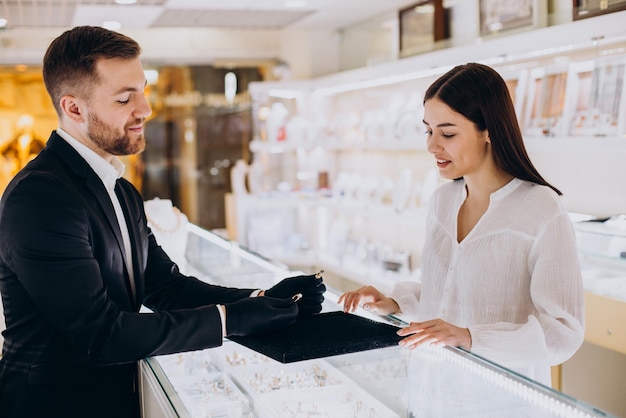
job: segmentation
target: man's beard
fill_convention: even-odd
[[[100,119],[95,114],[90,113],[88,118],[89,124],[87,132],[90,139],[101,149],[112,155],[123,156],[136,154],[143,151],[145,147],[145,138],[142,133],[134,142],[125,132],[117,132],[116,129],[108,125]],[[144,121],[140,119],[133,120],[133,125],[138,125]]]

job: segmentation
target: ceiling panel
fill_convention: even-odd
[[[114,0],[0,0],[0,17],[8,19],[7,28],[66,27],[83,24],[98,25],[107,20],[118,20],[124,28],[167,27],[206,27],[261,28],[282,29],[292,27],[310,29],[340,29],[385,13],[392,13],[416,1],[398,0],[307,0],[306,6],[299,8],[284,7],[287,0],[137,0],[136,5],[117,5]]]
[[[156,20],[163,14],[163,7],[157,5],[129,6],[103,5],[76,5],[74,11],[71,26],[86,25],[100,25],[106,21],[117,21],[125,28],[142,28],[151,27]]]
[[[293,23],[311,13],[311,11],[286,11],[280,10],[276,11],[268,10],[203,10],[181,9],[166,9],[153,24],[154,27],[168,27],[172,26],[183,27],[225,27],[237,29],[242,28],[257,28],[280,29]]]

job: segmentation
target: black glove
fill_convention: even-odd
[[[298,294],[302,295],[301,299],[297,301],[299,308],[299,315],[300,317],[319,313],[322,309],[322,302],[325,300],[323,295],[326,290],[322,277],[316,277],[319,275],[304,275],[284,279],[269,289],[265,291],[265,296],[279,298],[283,299],[287,298],[291,298]]]
[[[226,316],[226,336],[242,336],[272,331],[294,324],[298,314],[298,305],[290,298],[282,299],[267,297],[251,297],[242,299],[238,301],[224,305]]]

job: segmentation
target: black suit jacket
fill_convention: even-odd
[[[123,179],[118,180],[116,191],[123,209],[131,240],[136,294],[133,299],[125,263],[122,238],[113,207],[101,180],[81,156],[54,131],[44,149],[9,184],[0,201],[0,286],[6,318],[5,342],[0,365],[0,417],[40,417],[134,416],[136,361],[145,357],[218,346],[222,343],[221,320],[215,304],[232,302],[248,296],[251,290],[213,286],[183,275],[159,246],[147,225],[141,196],[129,182]],[[142,304],[152,309],[154,313],[137,313]]]

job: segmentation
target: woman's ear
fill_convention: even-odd
[[[60,107],[64,115],[70,120],[76,123],[80,123],[84,122],[85,118],[83,113],[84,103],[82,100],[70,95],[65,95],[60,100]]]

